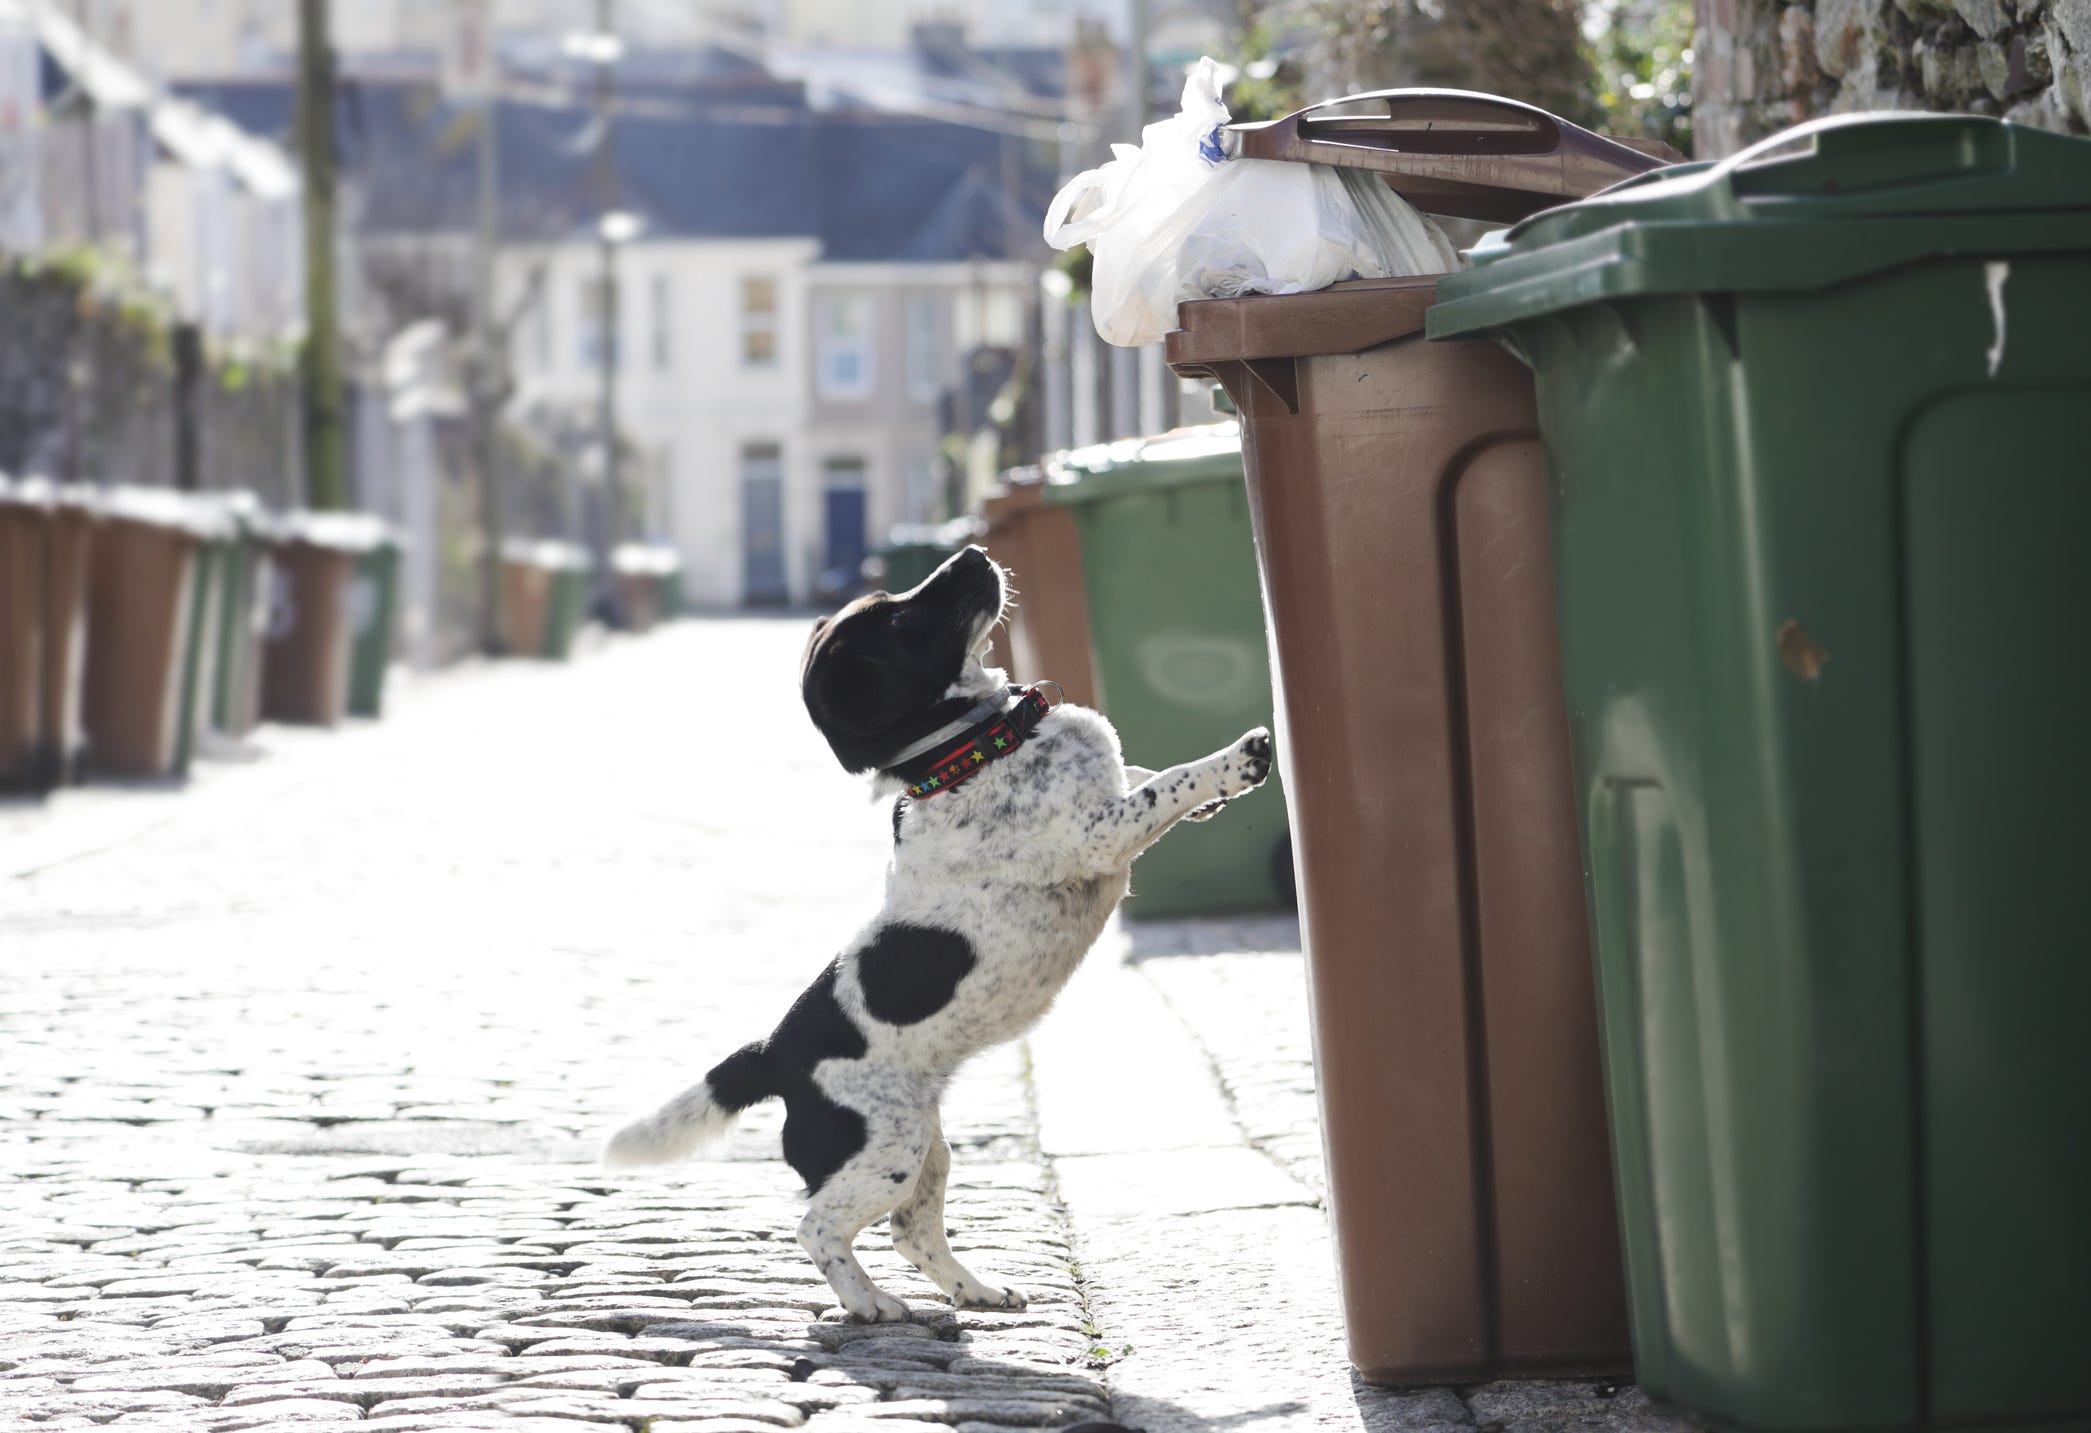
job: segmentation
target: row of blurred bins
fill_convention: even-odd
[[[503,548],[502,638],[506,654],[564,660],[571,656],[575,640],[588,616],[594,567],[586,549],[574,543],[552,540],[512,541]],[[613,593],[609,614],[623,630],[644,633],[682,612],[681,563],[674,551],[649,545],[629,544],[612,549],[609,562]]]
[[[264,721],[325,725],[381,714],[398,615],[402,542],[394,529],[376,517],[344,513],[267,513],[248,493],[193,494],[151,489],[96,489],[0,478],[0,789],[40,791],[92,774],[128,778],[179,778],[214,738],[236,741]],[[503,552],[505,648],[511,654],[566,658],[584,618],[590,565],[584,551],[569,544],[542,543]],[[629,626],[642,631],[679,610],[679,567],[672,554],[634,545],[611,554],[619,611]]]

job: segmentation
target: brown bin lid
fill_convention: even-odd
[[[1275,359],[1362,352],[1423,331],[1425,311],[1435,301],[1438,276],[1346,281],[1321,290],[1289,295],[1255,295],[1232,299],[1187,301],[1179,305],[1177,329],[1165,335],[1165,357],[1181,377],[1211,376],[1204,364],[1229,361]],[[1289,377],[1257,372],[1290,402]]]
[[[1323,101],[1277,120],[1228,126],[1227,148],[1241,157],[1323,164],[1378,172],[1392,189],[1424,213],[1508,224],[1683,158],[1674,149],[1655,141],[1623,141],[1591,132],[1535,107],[1498,96],[1453,89],[1411,88],[1376,91]]]

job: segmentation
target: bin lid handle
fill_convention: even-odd
[[[1671,147],[1649,139],[1626,142],[1586,130],[1534,106],[1495,95],[1454,89],[1408,88],[1375,91],[1323,101],[1277,120],[1228,126],[1226,144],[1233,156],[1371,170],[1423,212],[1509,223],[1682,159]]]

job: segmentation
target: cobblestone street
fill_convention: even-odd
[[[1573,1382],[1388,1394],[1355,1383],[1344,1361],[1326,1233],[1297,928],[1285,921],[1115,929],[1031,1041],[985,1056],[956,1083],[943,1120],[955,1149],[949,1223],[966,1262],[1026,1289],[1028,1311],[954,1313],[873,1229],[859,1243],[868,1269],[916,1311],[907,1325],[850,1324],[794,1240],[798,1184],[778,1158],[778,1105],[752,1109],[723,1158],[612,1178],[593,1163],[601,1133],[759,1033],[877,905],[888,815],[836,768],[797,705],[800,619],[712,619],[585,651],[573,666],[489,665],[397,684],[388,719],[335,734],[264,730],[262,760],[209,765],[187,790],[89,788],[0,813],[0,1425],[224,1430],[354,1421],[367,1430],[631,1427],[657,1433],[1064,1426],[1107,1417],[1145,1428],[1675,1429],[1631,1389]]]

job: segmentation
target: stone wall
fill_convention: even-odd
[[[2048,129],[2084,134],[2091,119],[2091,0],[1698,0],[1694,87],[1694,124],[1698,157],[1718,157],[1804,118],[1844,111],[1914,109],[1989,114]]]

